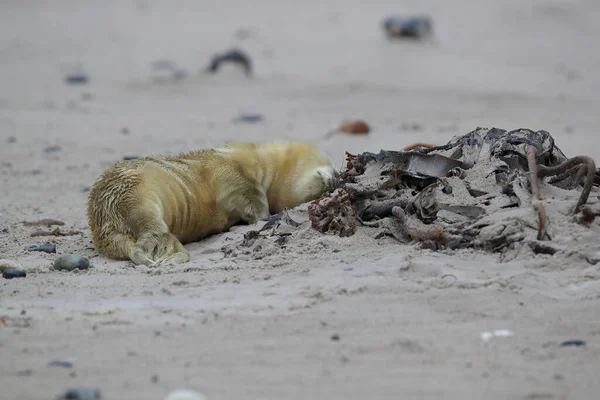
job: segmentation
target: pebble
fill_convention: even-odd
[[[66,361],[57,360],[53,360],[48,363],[48,366],[53,367],[71,368],[73,367],[73,363]]]
[[[208,399],[204,395],[194,391],[183,389],[180,389],[170,392],[164,400],[204,400]]]
[[[333,334],[331,337],[331,340],[334,341],[339,341],[340,339],[340,338],[339,334],[335,333],[337,334]]]
[[[84,84],[88,83],[89,79],[87,75],[83,73],[73,73],[75,74],[70,74],[65,77],[65,82],[69,84]]]
[[[138,159],[141,157],[133,155],[127,155],[129,156],[124,156],[123,155],[122,160],[126,161]]]
[[[56,253],[56,246],[49,242],[47,242],[41,245],[32,245],[27,248],[28,251],[38,251],[48,253]]]
[[[576,339],[572,339],[574,340],[568,340],[561,343],[561,347],[569,346],[573,346],[578,347],[587,345],[586,344],[586,342],[582,340]]]
[[[81,387],[77,387],[75,388],[68,388],[65,392],[58,396],[56,400],[101,400],[101,394],[100,390],[96,389]]]
[[[52,145],[54,146],[49,146],[44,149],[44,152],[49,153],[57,152],[62,150],[62,147],[58,145]]]
[[[26,271],[19,269],[12,268],[8,268],[3,270],[2,274],[3,278],[7,279],[20,278],[25,278],[26,276]]]
[[[8,143],[15,143],[17,140],[18,139],[14,136],[9,136],[7,139]]]
[[[347,120],[342,122],[342,123],[338,129],[338,132],[344,133],[359,134],[364,134],[369,133],[371,129],[365,121],[361,120]]]
[[[239,122],[250,123],[259,122],[263,120],[263,116],[261,114],[255,113],[243,113],[233,120],[233,122]]]
[[[53,266],[55,270],[59,270],[72,271],[76,269],[89,269],[90,265],[89,259],[85,257],[76,255],[63,255],[56,259]]]

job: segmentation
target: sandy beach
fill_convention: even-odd
[[[309,226],[306,203],[290,211],[291,218],[303,224],[292,230],[284,246],[266,238],[257,246],[243,246],[244,234],[257,226],[238,226],[225,233],[185,246],[193,259],[187,264],[152,268],[101,257],[92,244],[84,208],[90,186],[106,167],[124,157],[176,153],[219,145],[230,140],[257,141],[294,138],[309,141],[330,154],[340,169],[344,167],[345,153],[399,149],[415,141],[442,144],[477,127],[546,129],[566,156],[587,155],[600,163],[600,53],[595,50],[600,32],[600,3],[592,0],[422,1],[240,1],[12,1],[0,5],[0,259],[12,260],[28,271],[25,279],[0,279],[0,399],[53,399],[70,387],[99,388],[103,399],[161,400],[174,389],[192,389],[212,400],[247,399],[594,399],[600,391],[600,266],[579,253],[580,246],[559,254],[515,254],[510,257],[470,250],[436,252],[375,235],[372,229],[360,226],[355,235],[344,238],[319,233]],[[380,25],[387,15],[429,14],[434,22],[434,36],[427,41],[388,40]],[[251,80],[232,64],[212,75],[203,73],[213,54],[240,47],[252,57],[255,72]],[[30,237],[32,232],[51,229],[22,224],[47,217],[65,222],[61,229],[82,232],[70,237]],[[72,253],[90,258],[90,270],[67,272],[51,269],[56,256]],[[373,130],[367,135],[324,135],[348,118],[365,119]],[[599,244],[600,222],[591,224],[588,236],[572,237],[589,251]],[[151,66],[166,59],[186,73],[182,79],[171,79]],[[79,85],[65,84],[66,75],[84,72],[90,81]],[[260,113],[264,119],[254,123],[233,122],[242,113]],[[56,254],[27,251],[28,246],[55,243]],[[561,346],[574,339],[586,343],[580,346]],[[51,361],[66,361],[70,366],[49,366]]]

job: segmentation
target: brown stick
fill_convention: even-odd
[[[61,228],[57,228],[51,231],[45,231],[35,232],[30,234],[30,237],[51,236],[71,236],[81,234],[81,232],[79,231],[68,231],[64,232],[59,229]]]
[[[541,201],[541,197],[539,185],[537,164],[536,159],[536,152],[534,147],[530,145],[527,148],[527,158],[530,175],[532,194],[535,200]],[[538,229],[537,240],[542,240],[546,234],[546,215],[544,207],[541,203],[536,202],[533,205],[537,212],[539,224]]]

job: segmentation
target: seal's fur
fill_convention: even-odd
[[[156,265],[165,262],[181,263],[189,261],[190,255],[182,245],[225,230],[235,224],[246,222],[252,224],[264,217],[315,199],[336,184],[337,175],[332,159],[310,144],[291,141],[265,143],[229,143],[221,147],[191,152],[173,156],[153,156],[114,164],[101,174],[92,187],[88,198],[87,213],[94,243],[99,252],[114,259],[130,259],[136,264]]]

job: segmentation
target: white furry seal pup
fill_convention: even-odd
[[[115,259],[130,259],[136,264],[157,265],[163,263],[185,263],[191,257],[181,244],[196,241],[209,235],[219,233],[238,223],[252,224],[267,216],[315,199],[336,185],[338,177],[332,158],[312,145],[294,140],[268,143],[229,143],[217,148],[195,151],[174,156],[153,156],[127,161],[117,162],[102,173],[91,188],[87,205],[87,214],[94,244],[100,253]]]

